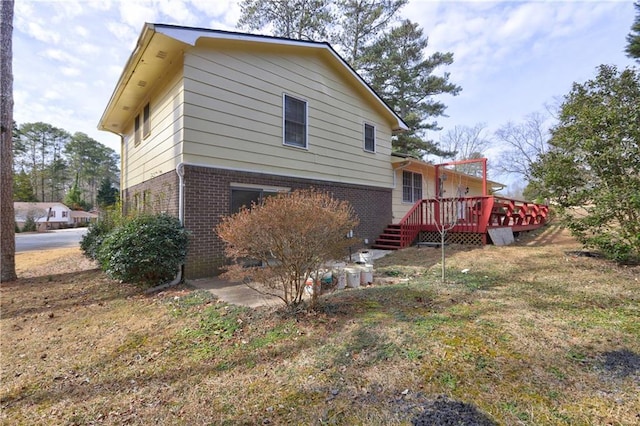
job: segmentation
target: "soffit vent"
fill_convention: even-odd
[[[163,51],[158,51],[156,55],[157,58],[161,59],[165,59],[167,56],[167,52]]]
[[[147,82],[142,80],[141,80],[136,84],[140,87],[145,87],[147,84]]]

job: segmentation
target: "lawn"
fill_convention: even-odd
[[[75,248],[17,255],[20,281],[1,285],[1,346],[0,423],[16,425],[153,424],[197,425],[242,424],[430,425],[435,424],[524,425],[636,425],[640,419],[640,266],[617,266],[602,259],[577,255],[581,247],[555,224],[536,234],[524,236],[510,247],[447,247],[447,283],[440,283],[439,251],[431,248],[408,248],[376,261],[376,284],[328,294],[316,312],[289,312],[266,307],[253,309],[228,305],[187,285],[148,296],[141,289],[109,280]]]

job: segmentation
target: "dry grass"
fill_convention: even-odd
[[[413,247],[377,261],[378,285],[329,294],[318,312],[293,315],[264,308],[250,309],[221,304],[206,293],[184,287],[148,297],[141,290],[109,280],[75,250],[17,257],[20,281],[1,287],[1,350],[0,421],[4,424],[285,424],[410,424],[439,394],[474,407],[497,424],[564,425],[631,425],[640,422],[640,268],[618,267],[599,259],[564,254],[580,247],[555,226],[538,235],[526,237],[511,247],[448,247],[448,283],[439,283],[439,250]]]

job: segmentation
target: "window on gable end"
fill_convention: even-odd
[[[144,106],[143,113],[143,138],[145,138],[149,136],[150,132],[150,104],[148,103]]]
[[[305,101],[297,99],[287,95],[284,95],[284,118],[284,139],[283,141],[284,145],[307,148],[307,104]]]
[[[139,114],[135,116],[134,123],[134,146],[138,146],[140,144],[141,140],[140,116]]]
[[[365,151],[374,153],[376,149],[375,139],[376,137],[375,126],[365,123],[364,126],[364,149]]]

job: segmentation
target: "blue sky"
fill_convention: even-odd
[[[401,14],[419,23],[429,38],[428,54],[437,51],[454,52],[454,64],[435,73],[450,72],[450,80],[463,87],[457,97],[445,96],[441,98],[448,107],[447,117],[437,120],[445,130],[456,125],[472,125],[485,122],[488,130],[494,130],[509,121],[520,121],[529,113],[544,110],[544,106],[567,93],[574,81],[582,82],[593,77],[598,64],[614,64],[622,68],[633,63],[623,51],[635,14],[632,0],[589,1],[512,1],[508,2],[411,0]],[[14,81],[14,119],[19,123],[42,121],[72,132],[81,131],[119,152],[119,137],[95,128],[145,22],[152,22],[233,30],[240,14],[238,0],[56,0],[15,0],[13,63]],[[438,140],[438,134],[430,134],[431,138]]]

